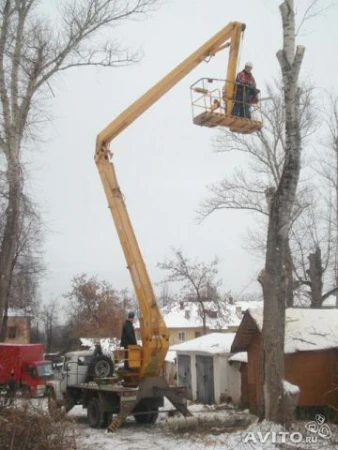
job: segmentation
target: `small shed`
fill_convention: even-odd
[[[285,370],[284,379],[300,388],[298,407],[315,407],[338,406],[338,309],[321,309],[287,308],[286,313],[285,342]],[[257,413],[259,398],[259,360],[263,319],[263,308],[246,311],[240,325],[231,348],[233,352],[247,351],[248,361],[247,387],[249,394],[249,407],[251,412]]]
[[[169,348],[177,352],[177,377],[178,385],[183,385],[187,387],[188,399],[206,404],[218,404],[231,399],[232,397],[229,387],[229,372],[232,370],[228,363],[228,359],[230,355],[230,349],[236,333],[211,333],[204,336],[176,345]],[[233,380],[232,385],[236,384],[235,381],[236,374],[232,373]],[[240,376],[237,370],[237,383],[240,383]]]

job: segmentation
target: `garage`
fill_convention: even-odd
[[[231,355],[230,350],[235,334],[236,333],[211,333],[204,336],[184,342],[170,347],[170,350],[175,351],[177,355],[177,376],[178,385],[186,386],[188,393],[188,398],[194,401],[204,404],[219,404],[232,399],[231,387],[233,384],[229,379],[235,375],[240,377],[239,371],[229,374],[232,369],[228,363],[228,359]]]

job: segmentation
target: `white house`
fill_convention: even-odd
[[[239,371],[234,369],[228,363],[228,359],[231,355],[230,350],[236,333],[211,333],[204,336],[179,344],[170,347],[170,351],[176,351],[177,357],[177,379],[178,385],[183,385],[187,387],[188,399],[206,404],[218,404],[226,401],[233,400],[233,397],[240,398],[241,387],[241,379]]]

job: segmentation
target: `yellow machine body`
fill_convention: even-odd
[[[246,25],[238,22],[231,22],[187,58],[125,110],[98,134],[96,143],[95,160],[125,257],[136,295],[141,315],[140,320],[140,330],[142,342],[142,348],[135,346],[129,349],[128,359],[130,367],[134,369],[133,379],[140,380],[146,377],[161,375],[165,358],[169,345],[169,333],[157,304],[152,286],[133,229],[116,176],[114,166],[111,160],[112,155],[109,148],[111,141],[130,125],[167,92],[204,60],[213,56],[223,49],[229,48],[229,55],[226,76],[223,86],[222,99],[209,110],[202,111],[193,119],[196,124],[212,127],[218,125],[230,127],[234,131],[247,133],[258,130],[262,126],[261,122],[237,117],[231,117],[235,92],[235,82],[241,37]],[[204,96],[210,97],[209,92],[204,92]]]

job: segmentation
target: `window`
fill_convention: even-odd
[[[185,340],[185,332],[179,332],[178,337],[180,342],[184,342]]]
[[[197,338],[201,336],[201,332],[197,331],[195,333],[195,338]]]
[[[37,370],[40,377],[41,378],[47,378],[52,376],[53,375],[52,364],[50,363],[42,363],[37,365]]]
[[[31,364],[27,365],[27,366],[25,370],[26,374],[30,376],[32,378],[37,378],[37,374],[35,366]]]
[[[12,326],[8,327],[8,338],[11,339],[15,339],[16,337],[16,328],[15,326]]]
[[[207,316],[212,319],[214,319],[218,317],[217,311],[209,310],[207,310],[205,311]]]
[[[87,355],[83,356],[79,356],[78,359],[78,365],[82,366],[87,365],[91,364],[90,363],[93,359],[93,355]]]

